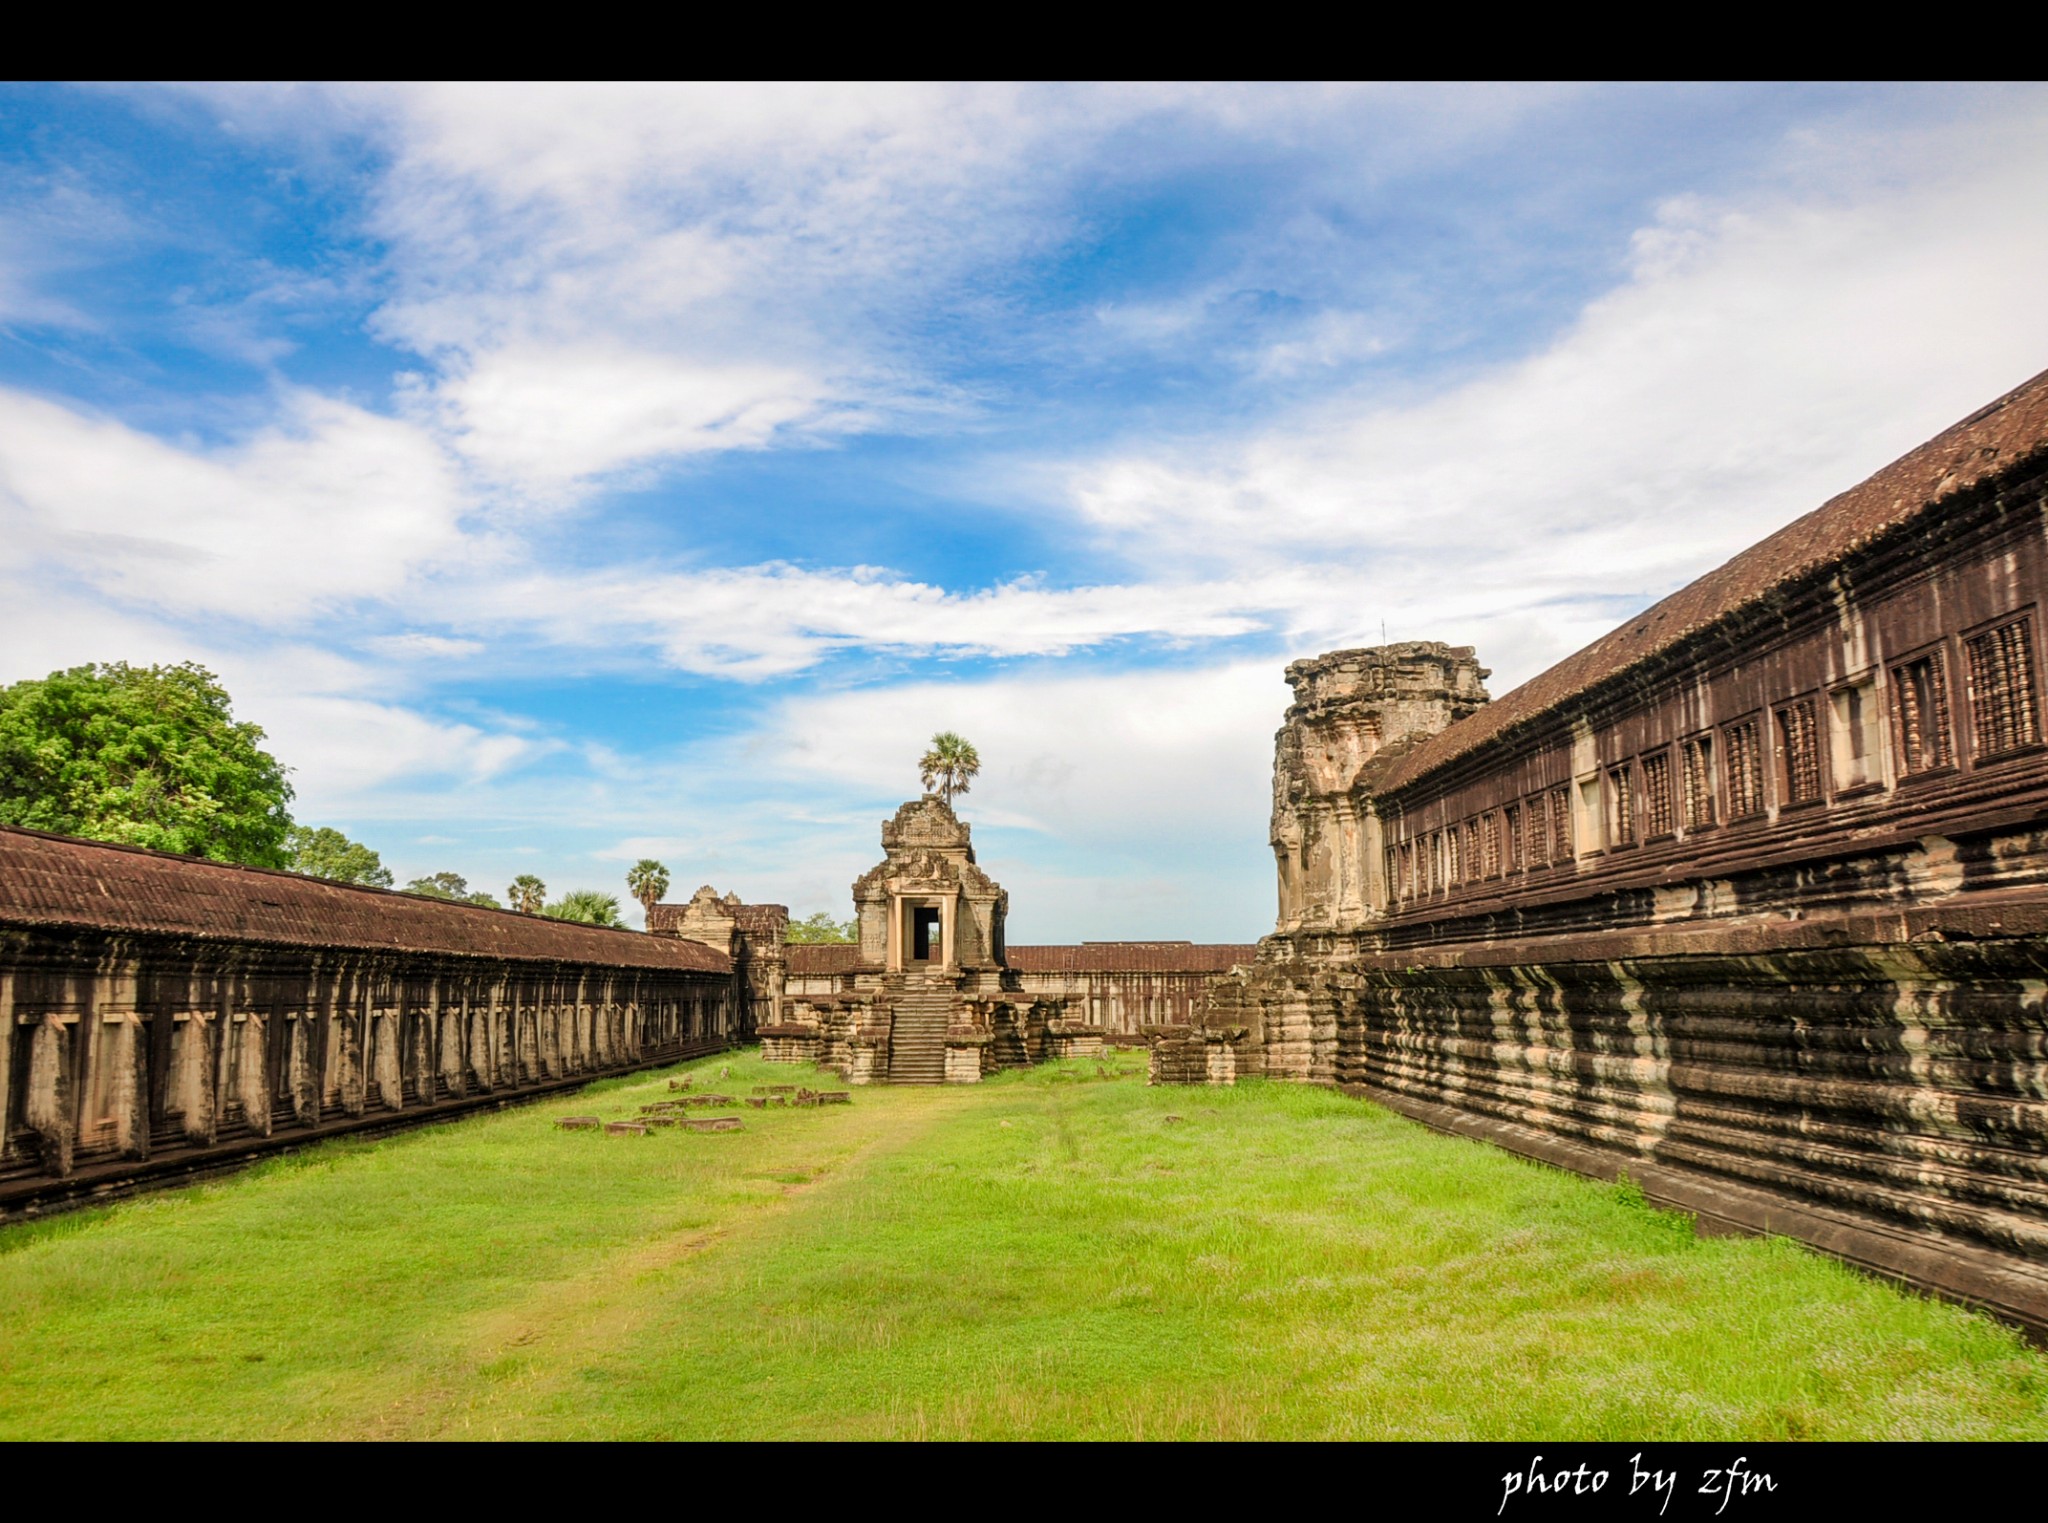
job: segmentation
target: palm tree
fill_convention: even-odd
[[[670,875],[664,864],[653,859],[642,859],[627,873],[626,880],[630,891],[641,904],[651,928],[651,910],[670,887]]]
[[[593,888],[568,891],[560,900],[546,906],[541,913],[547,917],[596,925],[617,927],[621,925],[619,899],[615,896]]]
[[[507,898],[511,908],[523,914],[539,914],[546,900],[546,886],[540,878],[531,874],[522,874],[515,878],[507,890]]]
[[[975,748],[957,733],[948,731],[933,735],[932,747],[920,760],[923,785],[929,792],[936,786],[949,806],[955,794],[963,794],[969,790],[970,781],[979,772],[979,758]]]

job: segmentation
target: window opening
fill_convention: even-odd
[[[1610,842],[1617,847],[1633,844],[1636,838],[1634,798],[1629,768],[1625,765],[1608,772],[1610,803]]]
[[[2039,736],[2029,622],[2024,617],[1980,634],[1966,641],[1968,661],[1974,754],[1980,759],[2037,743]]]
[[[1673,833],[1675,829],[1674,803],[1669,752],[1661,751],[1644,757],[1641,763],[1645,832],[1649,838]]]
[[[1761,748],[1758,720],[1750,719],[1726,728],[1723,732],[1727,755],[1728,789],[1728,811],[1730,819],[1738,819],[1762,813],[1764,808]]]
[[[1778,709],[1777,714],[1786,803],[1796,805],[1818,800],[1821,795],[1820,760],[1814,700],[1809,698],[1795,701]]]
[[[1946,767],[1953,761],[1953,743],[1943,661],[1939,652],[1931,653],[1893,668],[1894,721],[1901,774],[1909,775]]]
[[[1682,743],[1684,825],[1688,831],[1712,825],[1715,821],[1715,800],[1713,791],[1712,744],[1710,737],[1699,737]]]

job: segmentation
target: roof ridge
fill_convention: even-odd
[[[1964,493],[2048,457],[2048,370],[2044,370],[1680,587],[1506,693],[1399,756],[1389,758],[1378,784],[1382,793],[1405,787],[1519,727],[1669,651],[1684,640],[1727,621],[1786,586],[1930,514]],[[1750,582],[1741,573],[1761,565],[1769,570]],[[1976,456],[1958,459],[1960,450],[1975,442]]]

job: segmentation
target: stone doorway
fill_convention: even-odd
[[[942,958],[942,929],[940,908],[932,906],[911,906],[910,914],[909,960],[920,963],[937,962]]]

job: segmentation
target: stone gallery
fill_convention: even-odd
[[[421,1122],[582,1084],[594,1077],[726,1048],[742,1034],[729,959],[693,943],[3,827],[0,831],[0,1093],[7,1101],[0,1141],[0,1216],[206,1171],[313,1138]]]
[[[1106,1041],[1137,1043],[1147,1027],[1190,1023],[1214,976],[1257,954],[1253,945],[1198,946],[1185,942],[1109,942],[1005,948],[1008,895],[977,866],[969,828],[941,796],[930,794],[904,804],[882,828],[883,860],[853,884],[858,941],[849,945],[783,945],[788,911],[781,905],[747,905],[703,887],[686,906],[656,905],[649,929],[699,941],[729,955],[745,970],[748,1007],[770,1060],[823,1063],[855,1083],[971,1083],[998,1069],[1057,1057],[1099,1055]]]
[[[1222,1082],[1247,1074],[1337,1084],[1433,1125],[1605,1178],[1626,1171],[1652,1195],[1719,1227],[1793,1235],[1857,1263],[2048,1329],[2048,749],[2043,749],[2039,628],[2048,573],[2048,375],[2024,385],[1494,703],[1472,649],[1423,642],[1336,652],[1288,668],[1295,699],[1277,739],[1272,824],[1279,920],[1252,964],[1220,980],[1195,1024],[1155,1035],[1156,1075]]]
[[[2048,1332],[2048,756],[2042,734],[2039,619],[2048,557],[2048,375],[2016,390],[1496,702],[1474,650],[1425,641],[1341,651],[1294,663],[1272,783],[1279,922],[1257,947],[1160,942],[1008,947],[1006,893],[977,863],[968,827],[937,794],[906,802],[882,828],[883,859],[853,885],[856,944],[786,945],[787,911],[702,889],[686,903],[654,906],[646,936],[0,829],[0,1211],[207,1167],[313,1135],[421,1120],[757,1038],[770,1058],[831,1066],[854,1083],[971,1083],[1002,1067],[1146,1042],[1156,1082],[1228,1083],[1247,1076],[1337,1085],[1432,1125],[1604,1178],[1623,1173],[1712,1229],[1777,1232]]]

